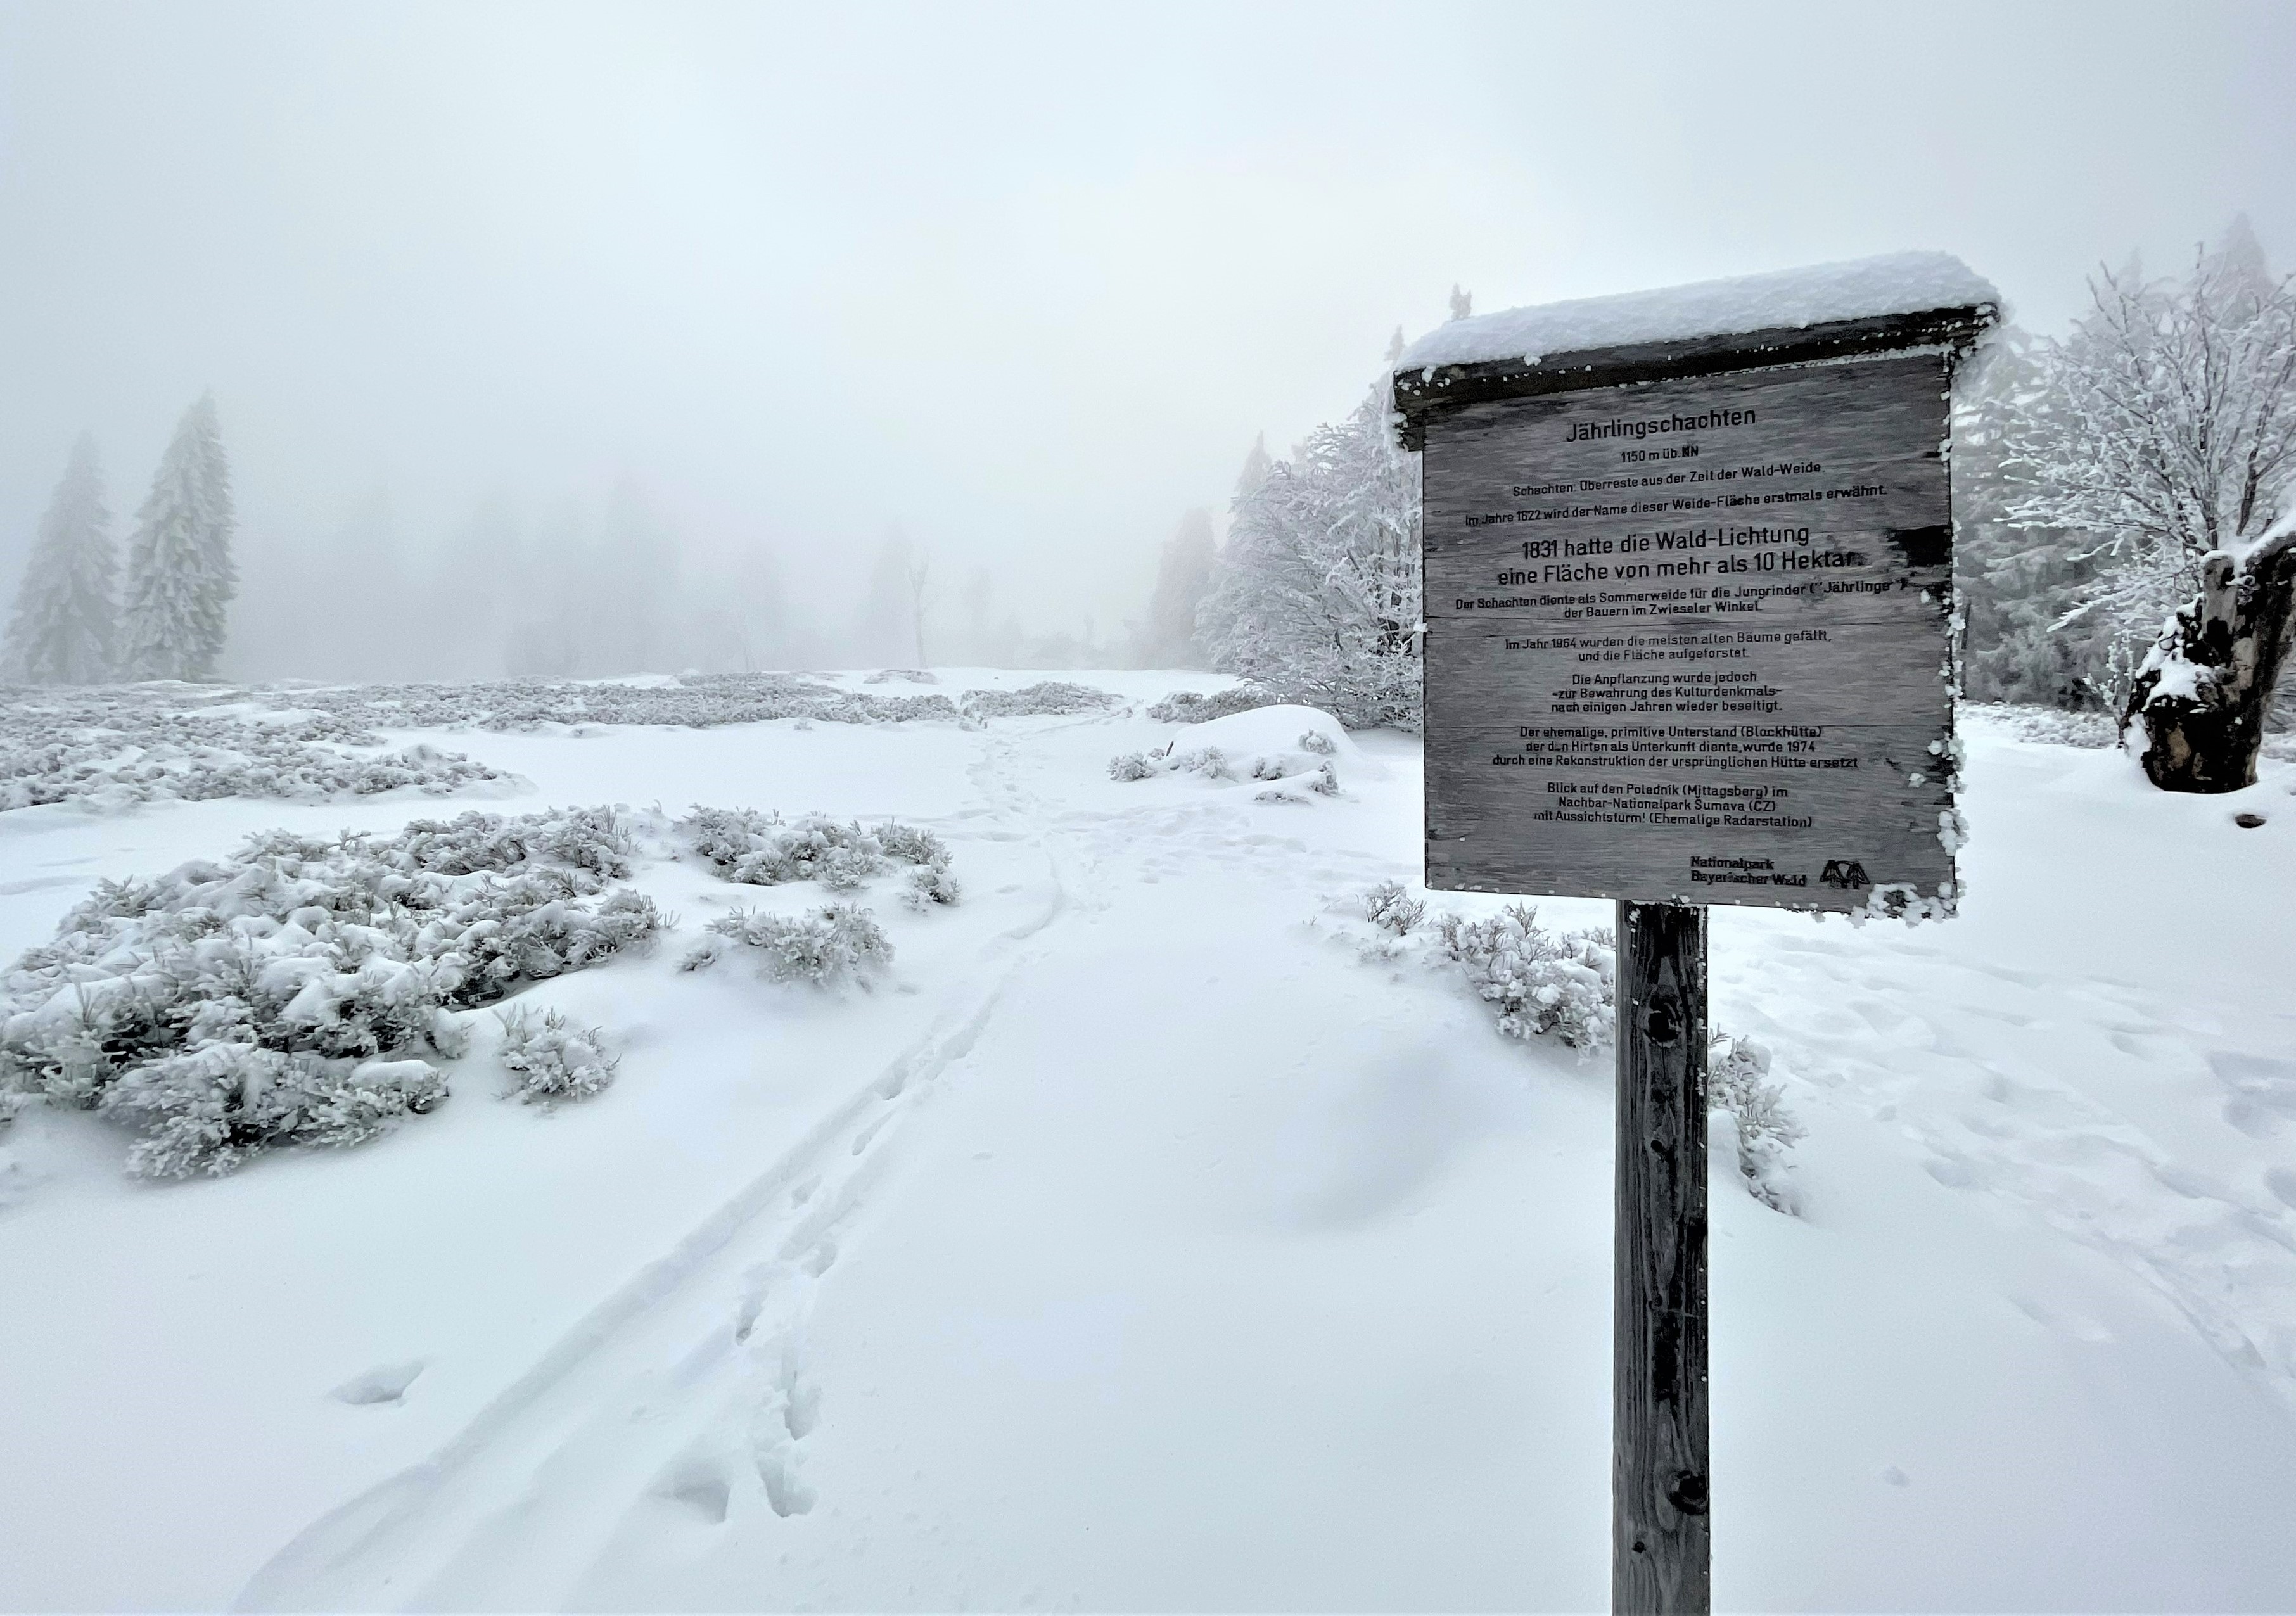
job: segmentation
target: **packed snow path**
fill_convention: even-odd
[[[896,970],[871,993],[769,987],[735,960],[687,977],[674,956],[714,909],[749,896],[691,865],[655,865],[638,882],[685,921],[668,947],[535,990],[625,1038],[622,1079],[600,1099],[545,1119],[489,1100],[486,1048],[461,1064],[447,1108],[358,1152],[269,1157],[227,1180],[147,1187],[119,1179],[119,1136],[94,1119],[27,1113],[0,1144],[0,1604],[11,1608],[1595,1608],[1607,1587],[1610,1113],[1607,1059],[1506,1041],[1454,978],[1364,956],[1330,900],[1416,870],[1416,747],[1360,735],[1335,759],[1341,794],[1280,804],[1193,774],[1113,783],[1111,755],[1207,735],[1122,713],[989,725],[420,736],[534,780],[538,800],[897,813],[950,840],[966,903],[898,927]],[[2284,767],[2243,804],[2160,798],[2118,757],[1977,734],[1972,742],[1972,899],[1961,920],[1913,930],[1717,911],[1715,1021],[1769,1042],[1808,1138],[1793,1152],[1800,1219],[1744,1195],[1718,1137],[1714,1250],[1717,1604],[1734,1608],[2289,1608],[2296,1597],[2296,1029],[2288,995],[2296,819]],[[95,821],[46,808],[1,816],[0,943],[37,942],[91,882],[224,850],[256,824],[394,826],[438,805],[167,804]],[[1138,697],[1163,693],[1168,676],[1080,675]],[[1551,919],[1603,923],[1606,906],[1554,904]]]

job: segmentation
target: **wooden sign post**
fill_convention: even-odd
[[[1611,898],[1617,901],[1617,1186],[1614,1307],[1613,1609],[1627,1613],[1710,1609],[1706,1234],[1707,904],[1942,915],[1957,899],[1949,393],[1955,365],[1997,316],[1993,289],[1944,254],[1905,254],[1849,265],[1491,315],[1441,327],[1402,357],[1392,388],[1405,444],[1423,451],[1427,881],[1430,889]]]

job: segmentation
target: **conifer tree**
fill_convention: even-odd
[[[1257,491],[1268,476],[1273,463],[1265,446],[1265,433],[1257,434],[1238,478],[1232,501],[1240,503]]]
[[[1240,485],[1226,545],[1218,554],[1211,584],[1198,613],[1199,638],[1216,669],[1234,672],[1269,694],[1325,708],[1350,726],[1391,725],[1415,730],[1420,723],[1420,671],[1416,638],[1421,613],[1419,470],[1414,457],[1397,447],[1391,431],[1383,381],[1342,422],[1316,428],[1287,461],[1267,463],[1259,446]]]
[[[181,420],[137,515],[137,525],[130,542],[127,595],[121,618],[120,666],[127,677],[199,679],[211,677],[227,636],[227,610],[239,581],[231,552],[234,521],[229,476],[212,395],[193,405]]]
[[[113,668],[118,562],[94,439],[84,433],[74,446],[68,465],[42,521],[19,590],[0,661],[0,677],[15,683],[94,684],[111,677]]]
[[[1197,638],[1196,621],[1199,608],[1210,586],[1217,552],[1210,513],[1201,508],[1187,512],[1174,536],[1161,549],[1157,577],[1137,655],[1141,666],[1152,668],[1192,668],[1202,665],[1203,655]]]

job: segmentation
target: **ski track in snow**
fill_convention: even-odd
[[[590,1310],[434,1453],[305,1526],[243,1586],[237,1610],[562,1606],[613,1563],[619,1544],[676,1521],[706,1530],[740,1509],[804,1516],[822,1503],[807,1469],[824,1383],[807,1339],[816,1298],[870,1228],[873,1191],[896,1168],[920,1097],[968,1058],[1007,998],[1071,925],[1120,908],[1126,892],[1170,881],[1264,882],[1294,896],[1303,922],[1327,898],[1406,872],[1395,858],[1285,831],[1328,808],[1255,804],[1248,792],[1149,788],[1107,808],[1074,805],[1076,757],[1043,739],[1118,718],[1096,714],[1018,731],[986,730],[965,767],[973,800],[947,815],[908,816],[955,840],[1038,845],[1051,874],[1046,905],[998,933],[975,971],[950,988],[928,1032],[828,1110],[804,1137]],[[2169,988],[1989,958],[1919,931],[1765,931],[1758,949],[1716,956],[1718,1024],[1771,1044],[1784,1075],[1818,1103],[1897,1133],[1943,1191],[1988,1194],[2138,1276],[2240,1372],[2296,1408],[2296,1170],[2275,1166],[2245,1188],[2190,1165],[2194,1125],[2262,1140],[2296,1126],[2296,1015],[2181,996]],[[2087,1340],[2103,1325],[2018,1300],[2041,1326]],[[2147,1094],[2167,1108],[2203,1095],[2214,1117],[2147,1117]]]
[[[308,1525],[246,1583],[234,1610],[533,1607],[541,1589],[570,1590],[583,1579],[562,1557],[566,1542],[607,1543],[632,1513],[667,1505],[714,1525],[726,1520],[734,1492],[753,1478],[776,1516],[808,1513],[819,1500],[805,1476],[805,1442],[817,1417],[819,1391],[806,1358],[805,1329],[817,1290],[853,1238],[914,1096],[970,1054],[1013,980],[1045,953],[1046,937],[1072,909],[1105,906],[1090,875],[1097,862],[1064,846],[1038,799],[1024,788],[1012,742],[992,737],[971,775],[992,806],[971,835],[1041,841],[1053,882],[1044,912],[1000,935],[997,945],[1018,949],[984,989],[976,980],[924,1037],[831,1112],[791,1150],[594,1309],[497,1395],[443,1448]]]

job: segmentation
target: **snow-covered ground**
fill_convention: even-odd
[[[706,922],[738,904],[800,910],[824,893],[726,883],[654,831],[634,881],[681,923],[661,947],[542,983],[521,998],[607,1028],[624,1053],[614,1087],[551,1112],[506,1103],[489,1013],[443,1108],[357,1149],[272,1153],[228,1177],[152,1184],[122,1176],[123,1135],[103,1117],[29,1109],[0,1138],[0,1607],[95,1608],[1595,1609],[1607,1603],[1611,1102],[1607,1057],[1505,1038],[1456,973],[1371,947],[1355,894],[1418,871],[1418,748],[1384,732],[1338,738],[1338,795],[1182,771],[1111,780],[1112,755],[1216,744],[1239,759],[1294,749],[1316,715],[1282,709],[1182,729],[1144,713],[1186,676],[1084,672],[1130,704],[1097,714],[948,722],[397,732],[532,783],[490,810],[611,802],[899,816],[950,842],[964,901],[913,914],[883,880],[864,892],[898,951],[881,979],[833,989],[763,980],[743,958],[680,971]],[[1911,929],[1716,910],[1714,1021],[1766,1043],[1807,1137],[1791,1153],[1798,1218],[1747,1195],[1717,1134],[1713,1240],[1715,1592],[1720,1609],[2291,1609],[2296,1586],[2296,767],[2233,800],[2155,794],[2120,754],[2033,742],[1981,718],[1970,734],[1971,896],[1959,920]],[[0,813],[0,956],[41,943],[95,882],[229,852],[254,828],[388,830],[462,805],[402,792],[318,803],[236,799]],[[1606,924],[1608,906],[1552,902],[1555,924]],[[942,670],[942,692],[1031,678]]]

